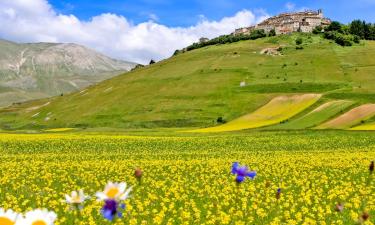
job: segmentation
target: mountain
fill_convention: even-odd
[[[315,112],[298,120],[309,126],[318,126],[309,122],[321,123],[361,105],[375,102],[375,41],[364,41],[352,47],[342,47],[318,35],[306,34],[293,34],[205,47],[178,55],[160,62],[104,81],[80,91],[61,96],[14,105],[0,111],[0,128],[5,129],[87,128],[109,127],[114,128],[155,128],[170,127],[199,128],[215,126],[219,123],[233,120],[262,108],[250,117],[256,120],[256,116],[272,111],[278,122],[287,124],[285,115],[300,116],[313,111]],[[294,108],[293,101],[306,98],[302,94],[313,94],[314,100],[302,107],[295,107],[290,114],[284,104],[289,104]],[[371,113],[355,123],[372,122]],[[295,42],[298,37],[302,38],[303,44],[297,47]],[[283,115],[278,115],[279,108],[283,106]],[[361,109],[374,109],[372,105]],[[244,116],[239,122],[249,119]],[[327,104],[319,110],[317,107]],[[362,110],[354,110],[354,114]],[[306,118],[312,120],[305,123]]]
[[[109,58],[92,50],[76,44],[46,43],[21,44],[0,40],[0,106],[8,105],[12,103],[39,98],[53,96],[76,91],[114,76],[132,69],[135,65],[134,63],[126,62]]]

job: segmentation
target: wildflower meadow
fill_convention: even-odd
[[[104,224],[373,224],[375,220],[375,176],[374,172],[375,146],[375,134],[370,133],[326,132],[270,132],[267,136],[256,132],[230,135],[194,136],[124,136],[89,134],[45,134],[35,135],[5,134],[0,136],[0,225],[23,224],[27,225]]]

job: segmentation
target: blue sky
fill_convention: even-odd
[[[333,1],[329,0],[297,0],[293,1],[269,0],[217,0],[213,1],[209,0],[192,0],[188,1],[184,0],[50,0],[49,2],[57,12],[65,14],[73,14],[83,20],[88,20],[92,17],[104,13],[114,13],[125,17],[135,23],[140,23],[152,19],[162,24],[169,26],[179,26],[184,27],[194,25],[203,16],[210,20],[218,20],[226,16],[230,16],[243,9],[255,10],[264,10],[270,15],[276,14],[281,12],[288,11],[288,6],[295,10],[306,8],[313,9],[323,8],[327,17],[346,23],[354,19],[363,19],[371,22],[375,22],[375,0],[358,0],[354,1],[350,0]]]
[[[170,57],[176,49],[181,49],[197,41],[202,37],[213,38],[225,34],[230,34],[237,28],[253,25],[272,15],[287,11],[298,11],[306,9],[323,9],[326,16],[332,19],[347,23],[355,19],[362,19],[375,23],[375,0],[343,0],[339,1],[327,0],[229,0],[134,0],[0,0],[0,39],[4,39],[17,42],[38,42],[75,43],[88,47],[113,58],[140,63],[148,63],[151,59],[160,60]]]

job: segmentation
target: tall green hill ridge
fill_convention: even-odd
[[[152,65],[118,76],[71,94],[18,104],[2,109],[0,113],[0,129],[37,129],[41,130],[55,128],[94,128],[103,127],[129,129],[146,128],[179,128],[191,132],[220,132],[253,128],[262,129],[353,129],[357,127],[373,127],[375,112],[375,65],[375,41],[364,41],[350,47],[343,47],[318,35],[308,34],[292,34],[237,42],[229,44],[210,46],[183,53]],[[296,40],[299,36],[304,41],[297,47]]]

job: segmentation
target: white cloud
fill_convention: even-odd
[[[149,18],[154,21],[158,21],[159,19],[159,17],[155,14],[151,13],[153,14],[149,14]]]
[[[211,21],[202,16],[199,22],[195,26],[187,27],[170,27],[156,23],[157,17],[152,18],[150,21],[138,24],[134,24],[126,18],[122,16],[109,13],[96,16],[87,21],[82,21],[73,15],[58,14],[49,4],[46,0],[0,0],[0,37],[13,41],[26,42],[69,42],[76,43],[87,46],[112,57],[132,61],[143,63],[147,63],[151,58],[158,60],[163,59],[170,56],[176,49],[180,49],[196,41],[201,37],[205,37],[212,38],[224,34],[231,33],[235,28],[247,26],[258,22],[268,16],[264,13],[254,13],[248,10],[243,10],[231,17],[226,17],[218,21]]]

